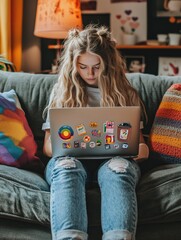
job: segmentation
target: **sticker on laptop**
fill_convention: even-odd
[[[97,127],[98,125],[98,123],[96,122],[90,122],[89,126],[93,128]]]
[[[97,129],[93,129],[91,132],[92,136],[96,137],[100,137],[101,135],[101,131]]]
[[[114,132],[114,124],[115,126],[114,121],[106,121],[106,123],[104,123],[103,127],[103,131],[106,133],[113,134]]]
[[[114,146],[115,149],[118,149],[119,148],[119,144],[117,143],[115,143]]]
[[[86,143],[85,142],[81,142],[80,146],[82,150],[83,149],[86,149]]]
[[[108,150],[112,147],[110,146],[112,145],[108,144],[103,145],[105,146],[105,150]]]
[[[73,130],[70,126],[64,125],[60,127],[58,131],[58,134],[61,139],[65,141],[69,141],[73,138],[74,134],[74,131]]]
[[[98,147],[102,145],[102,141],[101,140],[97,140],[96,142],[96,146],[98,146]]]
[[[76,126],[77,132],[79,136],[85,135],[86,134],[86,130],[84,125],[82,124],[78,124],[80,125]]]
[[[90,136],[86,135],[83,137],[83,141],[86,143],[90,142],[91,139]]]
[[[95,148],[96,144],[95,142],[91,141],[89,144],[90,149],[91,148]]]
[[[123,149],[127,149],[129,147],[128,143],[123,143],[122,146]]]
[[[117,130],[117,137],[119,141],[123,141],[128,140],[129,136],[131,132],[131,127],[130,123],[122,123],[118,125]]]
[[[80,146],[79,141],[74,141],[74,148],[79,148]]]
[[[62,147],[65,149],[70,149],[71,148],[71,144],[69,143],[62,143]]]
[[[105,140],[106,144],[111,144],[115,143],[115,136],[111,134],[107,134],[109,135],[106,135]]]

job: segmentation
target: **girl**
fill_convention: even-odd
[[[125,75],[125,64],[116,48],[116,41],[112,39],[111,34],[105,26],[99,27],[90,25],[80,32],[78,29],[71,30],[67,39],[64,44],[64,49],[61,56],[59,78],[52,91],[47,109],[54,107],[82,107],[113,106],[142,105],[137,93],[130,84]],[[101,192],[101,214],[103,237],[104,240],[119,240],[123,239],[130,240],[135,239],[136,226],[137,222],[137,203],[135,189],[140,177],[140,170],[136,160],[144,159],[148,157],[148,148],[144,141],[141,132],[138,158],[129,160],[118,156],[103,162],[102,164],[94,163],[98,168],[97,170],[98,182]],[[51,185],[51,227],[53,240],[70,240],[75,239],[84,240],[88,239],[87,230],[87,218],[85,188],[87,174],[89,170],[85,162],[82,162],[72,157],[61,157],[52,158],[47,165],[45,174],[47,182]],[[43,126],[45,131],[44,152],[47,156],[52,157],[52,152],[50,134],[49,116]]]

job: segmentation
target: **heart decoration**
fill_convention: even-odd
[[[123,10],[123,14],[121,13],[120,15],[119,13],[115,15],[116,19],[118,19],[120,23],[120,29],[124,32],[131,34],[133,34],[139,26],[141,24],[138,21],[139,17],[135,16],[132,16],[133,12],[133,10],[131,9],[125,9]]]
[[[121,19],[121,15],[116,15],[117,20],[118,19]]]
[[[120,21],[123,26],[127,21],[126,19],[123,19],[121,20]]]
[[[125,10],[125,14],[128,15],[130,15],[132,12],[132,10]]]
[[[137,22],[130,22],[130,27],[134,29],[137,29],[138,28],[140,24]]]
[[[132,18],[133,21],[137,21],[138,19],[138,17],[132,17]]]

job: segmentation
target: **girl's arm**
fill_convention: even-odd
[[[52,148],[51,144],[50,131],[48,128],[46,131],[45,129],[45,135],[43,148],[43,152],[46,156],[51,157],[52,157]]]
[[[149,155],[149,149],[144,140],[144,139],[141,129],[140,132],[140,136],[139,151],[138,155],[135,159],[134,157],[134,160],[139,161],[141,161],[147,159]]]

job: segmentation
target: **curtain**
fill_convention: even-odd
[[[0,54],[1,54],[10,61],[13,62],[16,67],[16,70],[19,71],[21,70],[22,58],[22,29],[23,7],[23,0],[0,0]]]

